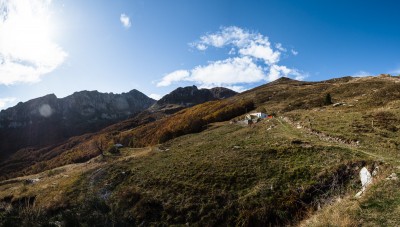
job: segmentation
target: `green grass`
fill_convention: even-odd
[[[400,191],[399,193],[400,182],[391,180],[382,180],[382,181],[373,186],[370,190],[366,196],[360,203],[360,207],[361,209],[356,212],[356,216],[358,220],[362,220],[361,224],[369,226],[394,226],[400,224]]]
[[[344,193],[355,188],[355,167],[360,167],[369,159],[346,148],[334,146],[315,145],[311,147],[290,144],[292,140],[313,140],[285,123],[280,123],[277,119],[260,123],[253,128],[227,124],[210,129],[201,133],[182,136],[163,145],[165,151],[153,150],[146,156],[121,162],[111,162],[104,167],[87,172],[64,194],[65,200],[69,201],[69,219],[90,225],[96,221],[107,224],[141,223],[154,224],[180,225],[186,223],[208,225],[218,225],[224,223],[230,225],[283,224],[297,223],[310,209],[314,209],[318,201],[334,195]],[[272,130],[266,131],[272,125],[277,125]],[[64,213],[60,216],[65,217]]]

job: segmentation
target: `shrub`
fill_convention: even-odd
[[[114,145],[113,145],[109,147],[107,151],[108,151],[108,153],[116,155],[114,154],[120,154],[120,152],[119,148]]]
[[[330,93],[327,93],[324,100],[324,105],[329,105],[333,104]]]

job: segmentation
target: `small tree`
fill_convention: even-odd
[[[110,147],[109,145],[108,151],[109,153],[114,155],[119,154],[120,154],[120,152],[119,148],[115,145],[111,145]]]
[[[99,137],[98,139],[94,140],[94,142],[93,143],[98,152],[99,152],[103,157],[105,152],[106,146],[106,141],[104,137]]]
[[[330,93],[327,93],[324,100],[324,105],[329,105],[333,104]]]

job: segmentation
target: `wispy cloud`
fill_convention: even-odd
[[[163,77],[163,79],[156,86],[167,86],[174,82],[183,81],[187,81],[196,83],[201,87],[208,88],[218,86],[223,86],[228,87],[234,84],[247,83],[253,83],[264,79],[264,73],[262,68],[258,66],[248,57],[238,57],[234,58],[230,58],[220,61],[213,62],[204,66],[198,66],[191,70],[177,70]],[[235,86],[235,90],[243,88],[241,87]]]
[[[396,75],[400,75],[400,68],[397,68],[397,69],[390,71],[389,74]]]
[[[155,100],[158,100],[162,98],[162,95],[156,94],[152,93],[154,94],[150,94],[149,97]]]
[[[275,80],[281,77],[291,77],[297,80],[303,80],[308,77],[308,74],[300,72],[298,69],[289,68],[285,66],[273,65],[270,68],[268,76],[268,80],[271,81]]]
[[[353,74],[352,77],[364,77],[370,76],[374,75],[370,73],[362,70],[360,71],[359,71]]]
[[[258,32],[253,32],[235,26],[225,27],[214,33],[209,33],[200,37],[198,41],[193,42],[188,45],[200,51],[205,51],[209,48],[220,48],[229,49],[226,59],[209,62],[204,65],[199,65],[189,70],[181,69],[165,75],[156,86],[168,86],[175,82],[186,81],[197,83],[200,87],[223,86],[233,88],[236,90],[246,90],[245,85],[265,81],[271,81],[277,79],[282,76],[292,77],[298,79],[303,79],[308,75],[299,70],[278,64],[282,53],[288,50],[280,43],[272,44],[269,40],[269,38]]]
[[[162,80],[158,83],[157,84],[158,87],[162,87],[171,85],[174,82],[188,80],[189,76],[190,76],[190,72],[186,70],[177,70],[175,71],[170,73],[164,76]]]
[[[39,82],[42,76],[53,71],[63,63],[67,56],[67,53],[53,41],[51,36],[52,30],[51,17],[52,13],[50,10],[51,0],[22,0],[14,1],[0,0],[0,36],[1,40],[0,45],[0,84],[12,85],[16,83]]]
[[[286,52],[287,50],[287,49],[283,47],[281,43],[276,43],[275,46],[277,49],[283,52]]]
[[[131,27],[131,22],[129,16],[127,16],[127,15],[123,13],[123,14],[120,15],[120,21],[124,27],[128,29],[129,28]]]
[[[199,50],[204,50],[209,47],[213,47],[220,48],[227,46],[232,46],[231,52],[237,48],[242,56],[246,56],[253,57],[260,60],[264,60],[268,64],[272,64],[278,62],[282,51],[278,49],[284,49],[280,43],[276,44],[279,48],[273,49],[269,41],[268,37],[264,36],[259,33],[251,32],[235,26],[221,28],[221,30],[215,33],[208,34],[201,37],[200,36],[200,40],[189,44]]]
[[[6,98],[0,98],[0,110],[7,107],[11,104],[13,104],[16,100],[16,98],[12,97],[8,97]]]

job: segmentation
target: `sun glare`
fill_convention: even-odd
[[[2,64],[0,66],[0,82],[11,84],[15,82],[33,82],[39,80],[41,75],[51,72],[64,61],[66,54],[58,45],[53,42],[54,32],[54,26],[52,22],[50,7],[51,0],[22,0],[8,1],[0,0],[0,12],[1,16],[0,27],[0,31],[2,39],[0,45],[0,56]]]

